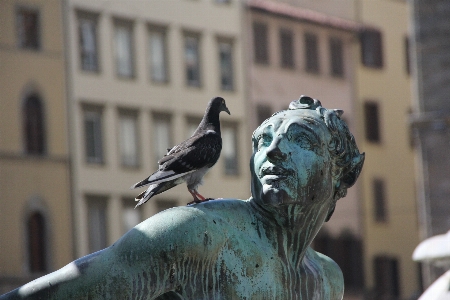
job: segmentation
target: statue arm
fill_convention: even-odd
[[[174,290],[179,283],[171,277],[171,267],[187,253],[184,240],[188,240],[184,234],[185,228],[180,228],[179,216],[176,212],[150,218],[137,226],[108,248],[81,258],[54,272],[33,281],[0,297],[0,300],[21,299],[131,299],[143,297],[150,299],[169,291]]]

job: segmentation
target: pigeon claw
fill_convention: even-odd
[[[188,188],[188,190],[193,197],[194,198],[193,201],[190,202],[186,205],[190,205],[192,204],[205,202],[211,200],[213,200],[213,198],[206,198],[200,194],[195,190],[189,190]]]
[[[202,200],[198,199],[195,199],[192,201],[186,204],[189,205],[196,204],[206,202],[212,200],[216,200],[213,198],[206,198]]]

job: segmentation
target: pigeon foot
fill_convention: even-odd
[[[215,200],[215,198],[205,198],[203,199],[195,199],[192,201],[187,203],[187,205],[189,205],[201,203],[206,202],[211,200]]]

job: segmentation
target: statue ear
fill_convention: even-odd
[[[360,173],[364,163],[365,157],[365,153],[363,153],[353,158],[352,162],[348,169],[347,169],[345,174],[343,176],[340,181],[340,184],[341,188],[349,188],[354,185]]]
[[[325,220],[325,222],[328,222],[333,214],[335,210],[336,204],[336,202],[334,202],[332,206],[330,208],[328,212],[328,214]]]

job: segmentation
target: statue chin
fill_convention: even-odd
[[[295,201],[289,194],[286,190],[286,188],[282,186],[267,184],[262,185],[261,197],[263,204],[268,205],[278,206],[290,204],[294,203]]]

